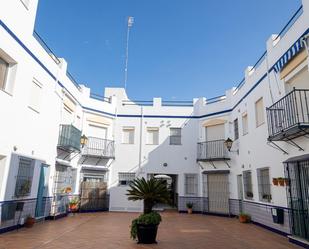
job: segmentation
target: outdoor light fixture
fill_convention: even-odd
[[[84,135],[82,135],[80,141],[80,145],[81,143],[82,148],[87,144],[88,140],[88,138]]]
[[[239,154],[239,150],[233,151],[231,151],[232,146],[233,144],[233,140],[229,138],[227,138],[224,142],[224,144],[230,153],[231,152],[237,152],[235,153]]]
[[[229,152],[230,151],[233,143],[233,140],[229,138],[225,140],[224,144],[227,148]]]

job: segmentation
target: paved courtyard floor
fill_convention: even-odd
[[[40,248],[49,249],[53,248],[62,249],[76,249],[81,248],[90,249],[140,249],[145,248],[168,249],[261,249],[275,248],[274,249],[300,248],[288,242],[287,238],[268,231],[253,224],[240,224],[237,219],[203,215],[196,214],[192,215],[173,213],[163,213],[163,222],[160,224],[158,234],[158,244],[150,245],[139,245],[129,237],[129,226],[132,219],[139,214],[123,213],[106,212],[102,213],[78,214],[54,221],[47,221],[37,224],[31,229],[23,228],[18,231],[14,231],[0,235],[0,249],[17,249]]]

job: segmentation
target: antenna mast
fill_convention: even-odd
[[[126,45],[126,49],[125,66],[125,72],[124,87],[126,90],[127,86],[128,70],[128,65],[129,49],[129,40],[130,30],[133,25],[134,21],[134,17],[130,16],[128,17],[127,30]]]

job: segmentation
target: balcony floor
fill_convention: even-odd
[[[196,214],[191,215],[174,212],[163,212],[163,222],[159,225],[158,236],[158,244],[152,245],[140,245],[133,241],[129,237],[129,227],[131,220],[139,214],[133,213],[119,213],[107,212],[105,213],[75,214],[75,215],[54,221],[47,221],[37,224],[31,229],[23,228],[18,231],[11,232],[0,235],[0,249],[25,249],[32,248],[49,249],[53,248],[62,249],[90,248],[119,249],[151,248],[162,249],[220,249],[224,248],[235,249],[254,249],[275,248],[286,249],[299,247],[289,243],[287,238],[264,229],[252,224],[240,224],[237,219]]]
[[[286,141],[294,139],[301,136],[308,135],[309,133],[309,125],[297,125],[286,130],[269,137],[268,140],[271,141]]]

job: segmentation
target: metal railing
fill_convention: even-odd
[[[294,88],[291,92],[286,95],[267,109],[267,117],[268,125],[269,139],[275,136],[285,132],[293,128],[298,127],[302,125],[309,125],[309,90],[303,89],[296,89]],[[298,132],[297,130],[294,132]]]
[[[81,131],[72,125],[60,125],[60,128],[58,140],[58,147],[67,148],[69,149],[80,150],[80,145]]]
[[[111,99],[107,97],[102,96],[98,94],[92,93],[90,93],[90,98],[91,98],[101,101],[110,103],[111,101]]]
[[[103,139],[95,137],[88,137],[88,139],[87,143],[82,149],[82,155],[91,156],[101,157],[110,158],[114,158],[115,155],[114,142],[113,140]]]
[[[57,65],[60,64],[60,61],[53,51],[52,51],[43,39],[35,30],[33,33],[34,38],[39,42],[39,43],[42,47],[47,53],[54,61]]]
[[[218,160],[223,159],[221,160],[228,159],[229,159],[228,151],[224,143],[226,141],[223,139],[221,140],[215,140],[211,141],[201,142],[197,144],[198,148],[197,149],[197,160]]]
[[[218,96],[207,99],[206,100],[205,104],[208,105],[206,104],[210,104],[220,102],[226,100],[226,95],[221,95],[219,96]]]

